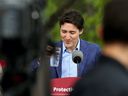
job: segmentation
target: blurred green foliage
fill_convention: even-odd
[[[92,42],[97,43],[102,46],[102,43],[100,39],[98,38],[97,33],[97,29],[99,25],[100,25],[102,21],[102,17],[103,9],[105,2],[105,0],[77,0],[73,1],[69,8],[76,9],[79,11],[80,11],[84,18],[85,19],[84,32],[81,37],[82,39]],[[47,22],[51,16],[53,14],[62,7],[62,5],[68,1],[69,0],[47,0],[47,4],[43,12],[43,16],[44,22]],[[56,41],[60,40],[60,32],[59,34],[60,27],[57,21],[53,26],[49,31],[51,31],[48,33],[50,33],[52,40]],[[56,19],[60,18],[58,17],[60,16],[56,17],[54,18]],[[51,21],[49,22],[54,22],[52,21]]]

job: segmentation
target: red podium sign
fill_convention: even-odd
[[[69,77],[67,78],[62,78],[52,79],[51,82],[51,95],[54,96],[68,96],[69,94],[73,89],[73,87],[77,80],[81,79],[77,77]]]

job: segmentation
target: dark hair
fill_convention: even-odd
[[[109,43],[115,42],[128,43],[128,0],[112,0],[106,4],[104,11],[103,23],[104,31],[103,38],[104,42]]]
[[[84,20],[80,13],[77,11],[72,9],[70,10],[69,10],[65,12],[64,11],[64,15],[63,13],[61,17],[60,16],[60,21],[59,22],[60,26],[64,24],[65,23],[71,23],[76,26],[79,30],[82,30],[84,27]]]

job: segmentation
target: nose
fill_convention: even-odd
[[[71,37],[69,33],[67,33],[65,37],[68,41]]]

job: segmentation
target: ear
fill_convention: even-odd
[[[83,32],[83,29],[82,29],[79,34],[80,36]]]
[[[103,30],[103,25],[99,25],[97,29],[97,34],[100,39],[103,39],[103,34],[104,28]]]

